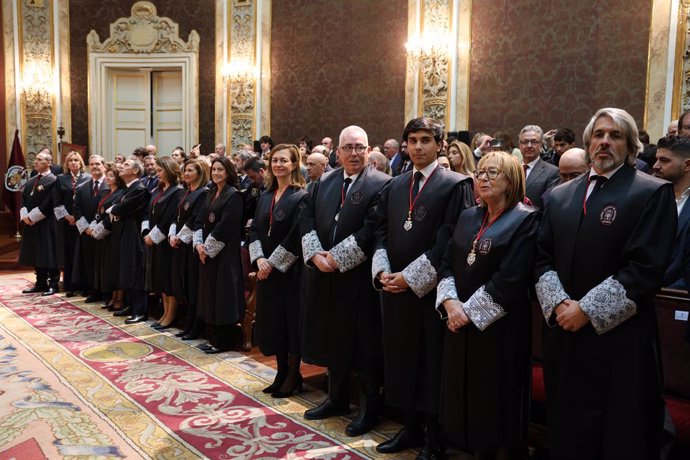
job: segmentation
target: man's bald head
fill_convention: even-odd
[[[311,182],[314,182],[318,180],[324,172],[328,159],[325,155],[319,152],[314,152],[316,153],[312,153],[307,157],[306,164],[307,173]]]
[[[559,163],[559,169],[560,183],[564,183],[569,181],[588,171],[590,167],[589,158],[585,151],[580,148],[572,148],[562,153]]]

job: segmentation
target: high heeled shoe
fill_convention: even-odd
[[[294,386],[288,391],[284,391],[278,390],[270,395],[274,398],[285,398],[290,397],[303,391],[303,378],[301,374],[299,374]]]
[[[263,393],[270,394],[279,391],[281,387],[285,381],[287,377],[287,372],[282,373],[277,373],[275,378],[272,384],[262,390]]]

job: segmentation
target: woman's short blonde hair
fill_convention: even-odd
[[[469,146],[463,142],[455,140],[448,146],[448,153],[452,147],[456,148],[459,150],[462,163],[460,167],[457,167],[451,163],[451,168],[456,172],[470,176],[472,176],[475,169],[475,162],[473,153]]]
[[[69,171],[68,164],[71,158],[74,157],[78,158],[80,165],[80,172],[84,172],[85,168],[85,164],[83,159],[80,153],[74,150],[71,150],[65,157],[63,164],[63,172],[67,174]]]
[[[524,170],[517,158],[506,152],[500,151],[493,151],[485,154],[480,160],[478,164],[478,169],[483,169],[483,165],[488,161],[493,160],[497,163],[499,168],[505,176],[509,183],[509,186],[506,193],[507,197],[507,208],[512,208],[518,203],[523,201],[525,197],[525,175]],[[481,206],[486,206],[483,202]]]

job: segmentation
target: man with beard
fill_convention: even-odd
[[[544,372],[551,459],[646,460],[659,457],[663,417],[663,404],[660,371],[656,348],[657,334],[653,299],[660,286],[672,249],[676,228],[677,214],[671,184],[635,170],[635,158],[642,148],[634,119],[623,109],[605,108],[597,112],[584,131],[583,142],[593,165],[588,173],[553,189],[540,228],[535,269],[537,294],[548,326],[544,336]]]

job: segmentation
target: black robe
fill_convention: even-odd
[[[109,189],[99,201],[100,206],[97,210],[92,223],[95,225],[101,224],[109,234],[103,238],[96,241],[95,262],[95,288],[102,292],[109,292],[119,289],[120,283],[119,263],[120,259],[120,238],[115,238],[112,233],[113,229],[113,223],[109,215],[106,210],[118,203],[124,193],[124,189],[117,189],[111,193]]]
[[[94,288],[96,284],[95,272],[96,268],[96,253],[99,243],[90,236],[84,233],[86,229],[95,218],[98,204],[110,191],[104,178],[96,195],[93,194],[92,182],[88,181],[77,187],[76,193],[73,204],[73,209],[72,214],[77,222],[76,226],[78,234],[74,248],[72,281],[85,287]]]
[[[31,219],[33,211],[36,216],[35,225],[23,225],[22,238],[20,245],[19,260],[20,265],[33,266],[38,268],[53,269],[58,268],[55,233],[55,221],[53,217],[53,189],[57,177],[51,173],[42,176],[39,181],[37,176],[31,177],[24,187],[21,197],[21,209],[19,214],[23,217],[26,213]]]
[[[224,326],[235,324],[242,318],[245,310],[244,293],[244,284],[240,253],[242,227],[243,203],[241,194],[236,188],[226,185],[222,190],[219,197],[215,198],[217,188],[214,184],[209,190],[205,201],[197,217],[193,245],[204,244],[208,255],[205,262],[199,265],[199,291],[197,301],[197,314],[207,325]]]
[[[461,211],[474,204],[473,179],[438,166],[434,173],[429,176],[417,198],[412,214],[412,229],[404,230],[409,208],[409,195],[413,172],[409,171],[394,178],[382,192],[377,214],[376,247],[372,270],[374,278],[381,271],[392,273],[401,272],[411,288],[399,294],[381,293],[386,403],[392,406],[433,414],[437,414],[444,324],[434,309],[435,287],[443,255]]]
[[[181,239],[172,252],[172,259],[173,293],[180,304],[195,306],[197,302],[199,259],[192,246],[191,235],[191,230],[194,226],[198,214],[206,199],[208,188],[203,186],[185,195],[181,200],[177,208],[175,223],[175,232],[179,239],[182,231],[189,233],[189,242],[185,243]]]
[[[622,458],[629,460],[659,458],[659,437],[663,414],[660,369],[656,347],[657,331],[653,299],[660,286],[673,247],[677,220],[677,213],[671,184],[635,170],[633,166],[623,165],[587,203],[587,213],[583,216],[583,206],[587,185],[588,174],[553,189],[540,229],[536,263],[537,293],[546,319],[552,327],[546,329],[544,345],[544,372],[551,455],[555,459]],[[553,310],[565,298],[578,300],[590,321],[578,332],[567,332],[557,325]]]
[[[300,322],[302,311],[302,302],[300,285],[302,272],[301,243],[297,216],[306,203],[307,191],[293,187],[288,187],[271,211],[274,194],[273,190],[264,192],[258,200],[256,211],[251,224],[249,250],[251,262],[257,270],[255,261],[264,256],[274,268],[267,279],[257,281],[256,290],[256,321],[254,331],[254,341],[259,347],[263,354],[268,356],[280,353],[301,354]]]
[[[381,315],[378,295],[370,282],[371,258],[373,251],[376,218],[375,214],[381,188],[392,178],[380,172],[369,168],[364,168],[355,182],[351,184],[336,223],[335,217],[340,206],[344,180],[343,169],[339,168],[329,173],[324,174],[314,187],[305,208],[300,217],[300,231],[302,235],[303,257],[307,264],[306,274],[307,280],[303,322],[303,358],[305,362],[340,370],[380,371],[382,366]],[[310,259],[321,249],[331,251],[341,267],[341,272],[323,273],[311,264]]]
[[[53,203],[54,213],[57,221],[56,226],[56,247],[58,263],[59,266],[72,267],[75,248],[78,237],[78,232],[75,225],[70,225],[64,217],[64,213],[74,216],[73,205],[78,187],[91,179],[90,175],[82,172],[76,177],[74,183],[70,172],[57,176],[56,182],[53,188]]]
[[[144,245],[140,230],[142,220],[149,198],[149,193],[140,180],[136,180],[125,189],[118,203],[114,205],[111,213],[113,225],[111,238],[118,238],[120,247],[120,256],[118,265],[119,277],[119,289],[143,291],[145,274],[144,253]]]
[[[170,228],[176,217],[177,208],[184,191],[181,186],[175,185],[167,188],[164,192],[158,189],[152,194],[145,219],[147,230],[147,234],[153,241],[155,246],[146,246],[147,251],[151,254],[151,263],[146,263],[147,279],[151,279],[151,284],[146,286],[147,291],[169,295],[173,295],[172,254],[172,249],[168,241],[168,235]]]
[[[467,258],[486,215],[486,209],[478,206],[464,211],[461,215],[445,254],[440,275],[438,303],[452,296],[448,291],[448,283],[454,283],[456,298],[463,302],[471,323],[454,333],[446,328],[443,354],[439,418],[447,436],[457,444],[474,451],[490,451],[527,445],[529,423],[531,335],[531,302],[529,292],[540,215],[530,206],[520,203],[507,211],[484,232],[477,243],[476,258],[473,264],[468,264]],[[445,317],[445,310],[439,305],[439,310]]]

